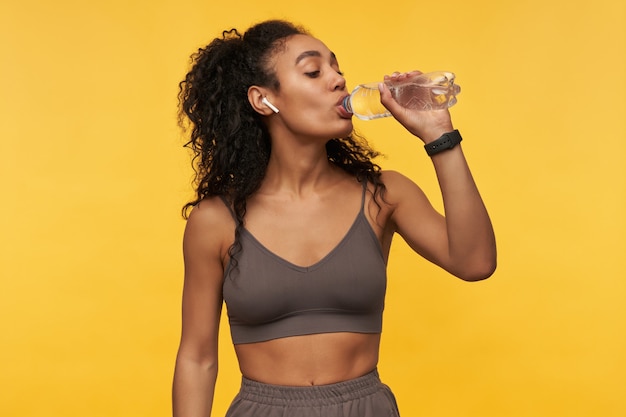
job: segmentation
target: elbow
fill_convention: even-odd
[[[484,280],[492,276],[495,271],[495,267],[494,269],[473,272],[473,273],[464,274],[459,276],[458,277],[464,281],[469,282],[476,282]]]
[[[470,267],[464,269],[454,274],[459,278],[464,281],[469,282],[475,282],[485,280],[493,275],[497,267],[497,262],[495,257],[492,259],[483,261],[475,264]]]
[[[455,275],[464,281],[473,282],[485,280],[493,275],[497,267],[497,252],[495,244],[486,247],[477,248],[472,254],[467,254],[462,262],[458,264],[459,268],[456,270],[460,272]]]
[[[193,372],[201,373],[203,374],[217,376],[218,368],[217,352],[205,352],[193,350],[187,350],[182,347],[180,348],[176,358],[176,370],[181,369]]]

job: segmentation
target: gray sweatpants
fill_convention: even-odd
[[[226,417],[400,417],[395,398],[390,389],[380,381],[378,372],[375,370],[363,376],[349,381],[326,385],[303,387],[280,386],[261,383],[243,378],[240,391],[235,398],[226,414]]]

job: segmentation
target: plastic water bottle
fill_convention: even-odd
[[[460,93],[460,86],[455,84],[455,74],[450,72],[438,71],[417,75],[407,80],[396,82],[390,80],[384,81],[390,90],[392,95],[398,103],[407,108],[421,110],[431,110],[447,108],[452,106],[457,102],[456,95]],[[343,106],[348,112],[363,120],[369,120],[391,116],[389,112],[380,102],[380,95],[377,82],[358,85],[350,95],[344,99]]]

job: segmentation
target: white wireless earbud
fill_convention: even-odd
[[[269,101],[266,97],[263,97],[262,102],[268,107],[275,113],[279,113],[279,111],[277,107],[276,107],[272,104]]]

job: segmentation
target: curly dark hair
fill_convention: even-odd
[[[236,220],[235,242],[229,252],[232,258],[239,248],[239,235],[243,226],[247,200],[259,187],[265,174],[271,150],[270,136],[261,117],[250,105],[247,94],[249,86],[256,85],[279,90],[279,82],[270,65],[272,56],[282,48],[289,37],[298,34],[309,34],[307,30],[291,23],[279,20],[269,20],[253,26],[242,35],[235,29],[223,31],[221,38],[217,38],[205,47],[198,50],[191,58],[191,69],[179,86],[179,124],[190,131],[190,140],[183,145],[192,150],[193,156],[195,198],[183,206],[183,217],[187,218],[190,209],[203,199],[212,196],[220,196],[232,205]],[[367,145],[365,140],[354,132],[347,137],[331,139],[325,144],[329,161],[361,181],[367,180],[375,186],[374,197],[384,194],[384,186],[380,179],[380,167],[371,160],[380,154]]]

